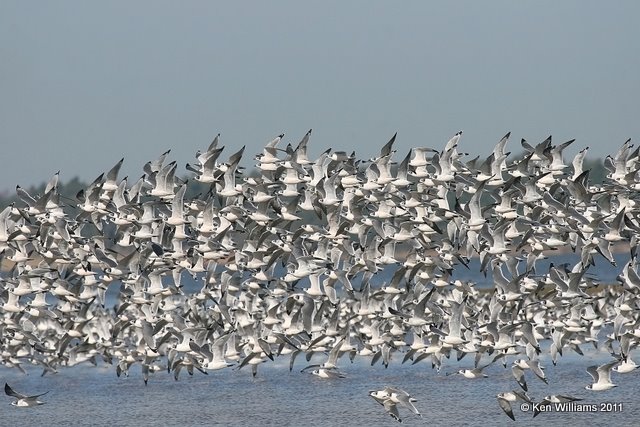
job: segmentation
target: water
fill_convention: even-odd
[[[167,372],[158,372],[150,378],[148,386],[144,385],[139,369],[132,368],[129,378],[118,378],[113,367],[104,364],[98,367],[82,366],[61,371],[58,375],[39,376],[40,371],[34,368],[26,376],[15,370],[2,369],[2,377],[18,391],[40,392],[51,390],[43,399],[47,404],[33,408],[17,408],[9,405],[11,398],[6,397],[6,406],[0,412],[0,425],[77,425],[88,426],[225,425],[295,425],[316,426],[339,425],[364,426],[397,424],[368,394],[369,390],[380,389],[387,385],[395,385],[406,390],[419,400],[416,405],[423,415],[422,419],[400,407],[403,425],[508,425],[514,423],[500,410],[495,394],[517,387],[508,368],[496,363],[485,369],[489,378],[470,380],[457,375],[449,376],[445,373],[472,366],[472,359],[450,360],[439,374],[426,363],[402,365],[399,354],[386,370],[381,364],[371,367],[367,360],[358,360],[354,363],[341,359],[341,365],[348,377],[343,379],[323,380],[299,371],[307,361],[296,359],[296,368],[289,373],[287,357],[260,366],[257,377],[253,378],[248,370],[223,370],[204,375],[198,372],[191,376],[183,372],[177,382]],[[608,353],[592,350],[583,357],[567,353],[555,368],[551,362],[542,358],[550,385],[544,384],[530,373],[525,373],[531,396],[539,400],[546,394],[566,394],[583,398],[583,403],[622,403],[622,412],[608,413],[541,413],[534,420],[531,412],[523,413],[518,409],[519,403],[513,404],[517,424],[535,425],[562,424],[566,426],[591,425],[636,425],[640,412],[640,403],[636,397],[639,382],[637,373],[613,375],[617,388],[603,392],[593,392],[583,389],[591,380],[585,370],[587,366],[610,360]]]
[[[41,368],[25,366],[28,374],[4,367],[0,368],[1,378],[20,392],[35,394],[49,390],[43,399],[47,404],[33,408],[16,408],[9,404],[12,398],[5,396],[5,405],[0,411],[0,426],[78,425],[83,426],[211,425],[240,426],[252,425],[305,426],[349,425],[353,426],[398,425],[367,393],[390,385],[402,388],[418,399],[416,406],[424,416],[420,418],[400,407],[403,425],[535,425],[562,424],[566,426],[593,425],[636,425],[640,415],[640,402],[636,396],[640,389],[639,372],[624,374],[612,373],[613,382],[619,386],[606,392],[594,392],[583,389],[592,379],[585,371],[588,366],[610,361],[611,357],[605,350],[582,346],[586,356],[579,356],[567,348],[555,367],[546,355],[546,342],[541,359],[549,381],[547,386],[530,372],[525,372],[530,394],[537,402],[548,394],[563,394],[583,398],[582,403],[601,404],[607,402],[622,405],[621,412],[600,413],[541,413],[534,420],[531,412],[521,412],[519,401],[513,404],[516,424],[502,412],[495,397],[498,393],[518,389],[510,369],[498,362],[484,369],[489,378],[470,380],[458,375],[445,375],[459,369],[473,367],[473,354],[456,362],[455,357],[445,360],[441,372],[432,369],[429,361],[401,364],[403,354],[395,353],[387,370],[380,364],[371,367],[369,358],[357,358],[353,364],[345,357],[338,362],[347,377],[343,379],[325,380],[299,371],[309,363],[302,356],[297,359],[294,369],[290,373],[288,355],[260,365],[257,376],[253,378],[249,369],[215,371],[205,375],[197,371],[191,377],[184,370],[177,381],[165,371],[154,373],[145,387],[138,363],[131,368],[129,377],[116,377],[115,367],[100,361],[98,366],[81,365],[41,377]],[[628,254],[618,254],[616,268],[601,259],[590,271],[604,282],[613,282],[628,258]],[[471,265],[471,270],[459,269],[456,273],[470,276],[458,278],[489,284],[491,279],[478,274],[477,266]],[[547,262],[575,262],[570,254]],[[326,356],[318,355],[311,359],[311,363],[322,363]],[[538,263],[541,273],[547,268]]]

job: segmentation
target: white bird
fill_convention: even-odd
[[[312,374],[320,378],[327,379],[332,379],[345,378],[344,374],[336,368],[318,368],[311,371]]]
[[[593,377],[594,383],[586,386],[585,388],[588,390],[599,391],[604,391],[617,386],[611,382],[611,371],[614,366],[618,363],[617,359],[616,361],[605,364],[598,366],[594,365],[587,368],[587,372]]]
[[[398,411],[397,404],[392,401],[384,390],[382,391],[370,391],[369,394],[374,400],[383,406],[388,414],[394,419],[399,422],[402,422]]]
[[[621,373],[628,373],[640,368],[640,365],[639,365],[628,356],[625,358],[620,360],[619,362],[620,364],[612,368],[614,372]]]
[[[12,405],[20,407],[30,407],[44,404],[45,403],[37,399],[42,396],[48,393],[48,390],[47,392],[31,396],[24,395],[15,391],[5,382],[5,393],[10,396],[14,397],[18,400],[11,402]]]
[[[481,371],[487,366],[471,369],[461,369],[454,373],[450,374],[451,375],[461,375],[469,379],[486,378],[489,376],[485,374]]]
[[[397,406],[398,404],[411,410],[416,415],[421,417],[422,416],[413,403],[417,401],[417,399],[413,398],[410,394],[405,391],[395,387],[386,386],[383,390],[374,391],[370,391],[369,394],[374,400],[384,406],[388,414],[397,421],[401,422]]]

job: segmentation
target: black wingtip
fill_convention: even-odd
[[[5,385],[4,389],[6,394],[10,396],[14,396],[15,392],[13,390],[8,384],[9,383],[5,383]]]

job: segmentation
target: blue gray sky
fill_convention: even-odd
[[[313,156],[330,147],[370,157],[397,131],[398,161],[413,145],[441,148],[457,130],[465,130],[460,145],[463,151],[486,157],[505,132],[513,132],[507,149],[519,153],[521,137],[534,144],[551,134],[557,144],[576,137],[569,155],[588,145],[590,158],[612,153],[628,138],[639,138],[640,55],[638,50],[640,2],[560,1],[513,2],[505,1],[428,2],[424,1],[258,1],[236,2],[192,1],[83,1],[30,2],[2,0],[0,10],[0,190],[42,183],[60,169],[63,182],[76,176],[90,181],[125,156],[121,174],[137,179],[142,173],[142,165],[168,149],[183,173],[198,149],[205,149],[218,131],[226,148],[222,159],[246,144],[245,167],[253,164],[252,158],[272,137],[285,132],[285,142],[297,143],[309,128],[313,128],[309,154]]]

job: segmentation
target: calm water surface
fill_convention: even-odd
[[[16,390],[35,393],[51,390],[43,398],[47,404],[33,408],[17,408],[10,405],[11,398],[5,395],[5,406],[0,412],[0,426],[31,425],[133,426],[178,425],[292,425],[319,426],[334,425],[397,425],[368,395],[368,391],[394,385],[406,390],[419,400],[416,405],[423,415],[422,419],[401,408],[400,412],[404,425],[514,425],[501,410],[495,398],[495,394],[518,387],[508,369],[497,363],[485,369],[489,378],[472,380],[445,373],[472,366],[473,360],[449,361],[440,373],[430,368],[430,363],[402,364],[398,356],[386,370],[382,365],[371,366],[364,358],[352,364],[346,359],[340,359],[341,366],[347,375],[345,379],[323,380],[299,371],[307,362],[299,358],[294,370],[289,373],[287,356],[273,362],[261,365],[257,377],[252,379],[250,371],[223,370],[204,375],[198,372],[191,376],[183,372],[177,382],[166,372],[155,373],[145,387],[138,367],[133,366],[129,378],[117,378],[114,367],[107,365],[97,367],[83,366],[62,370],[58,374],[40,377],[40,369],[29,370],[29,376],[2,367],[2,379],[10,383]],[[523,413],[514,405],[516,424],[537,425],[637,425],[640,418],[640,403],[637,397],[640,390],[639,373],[611,374],[618,387],[604,392],[593,392],[583,389],[592,380],[585,370],[587,366],[610,360],[610,356],[603,351],[589,350],[583,357],[567,353],[555,367],[548,359],[542,359],[550,385],[544,384],[528,372],[526,376],[531,396],[538,401],[548,394],[566,394],[583,398],[583,403],[622,403],[622,413],[542,413],[532,420],[532,413]]]

